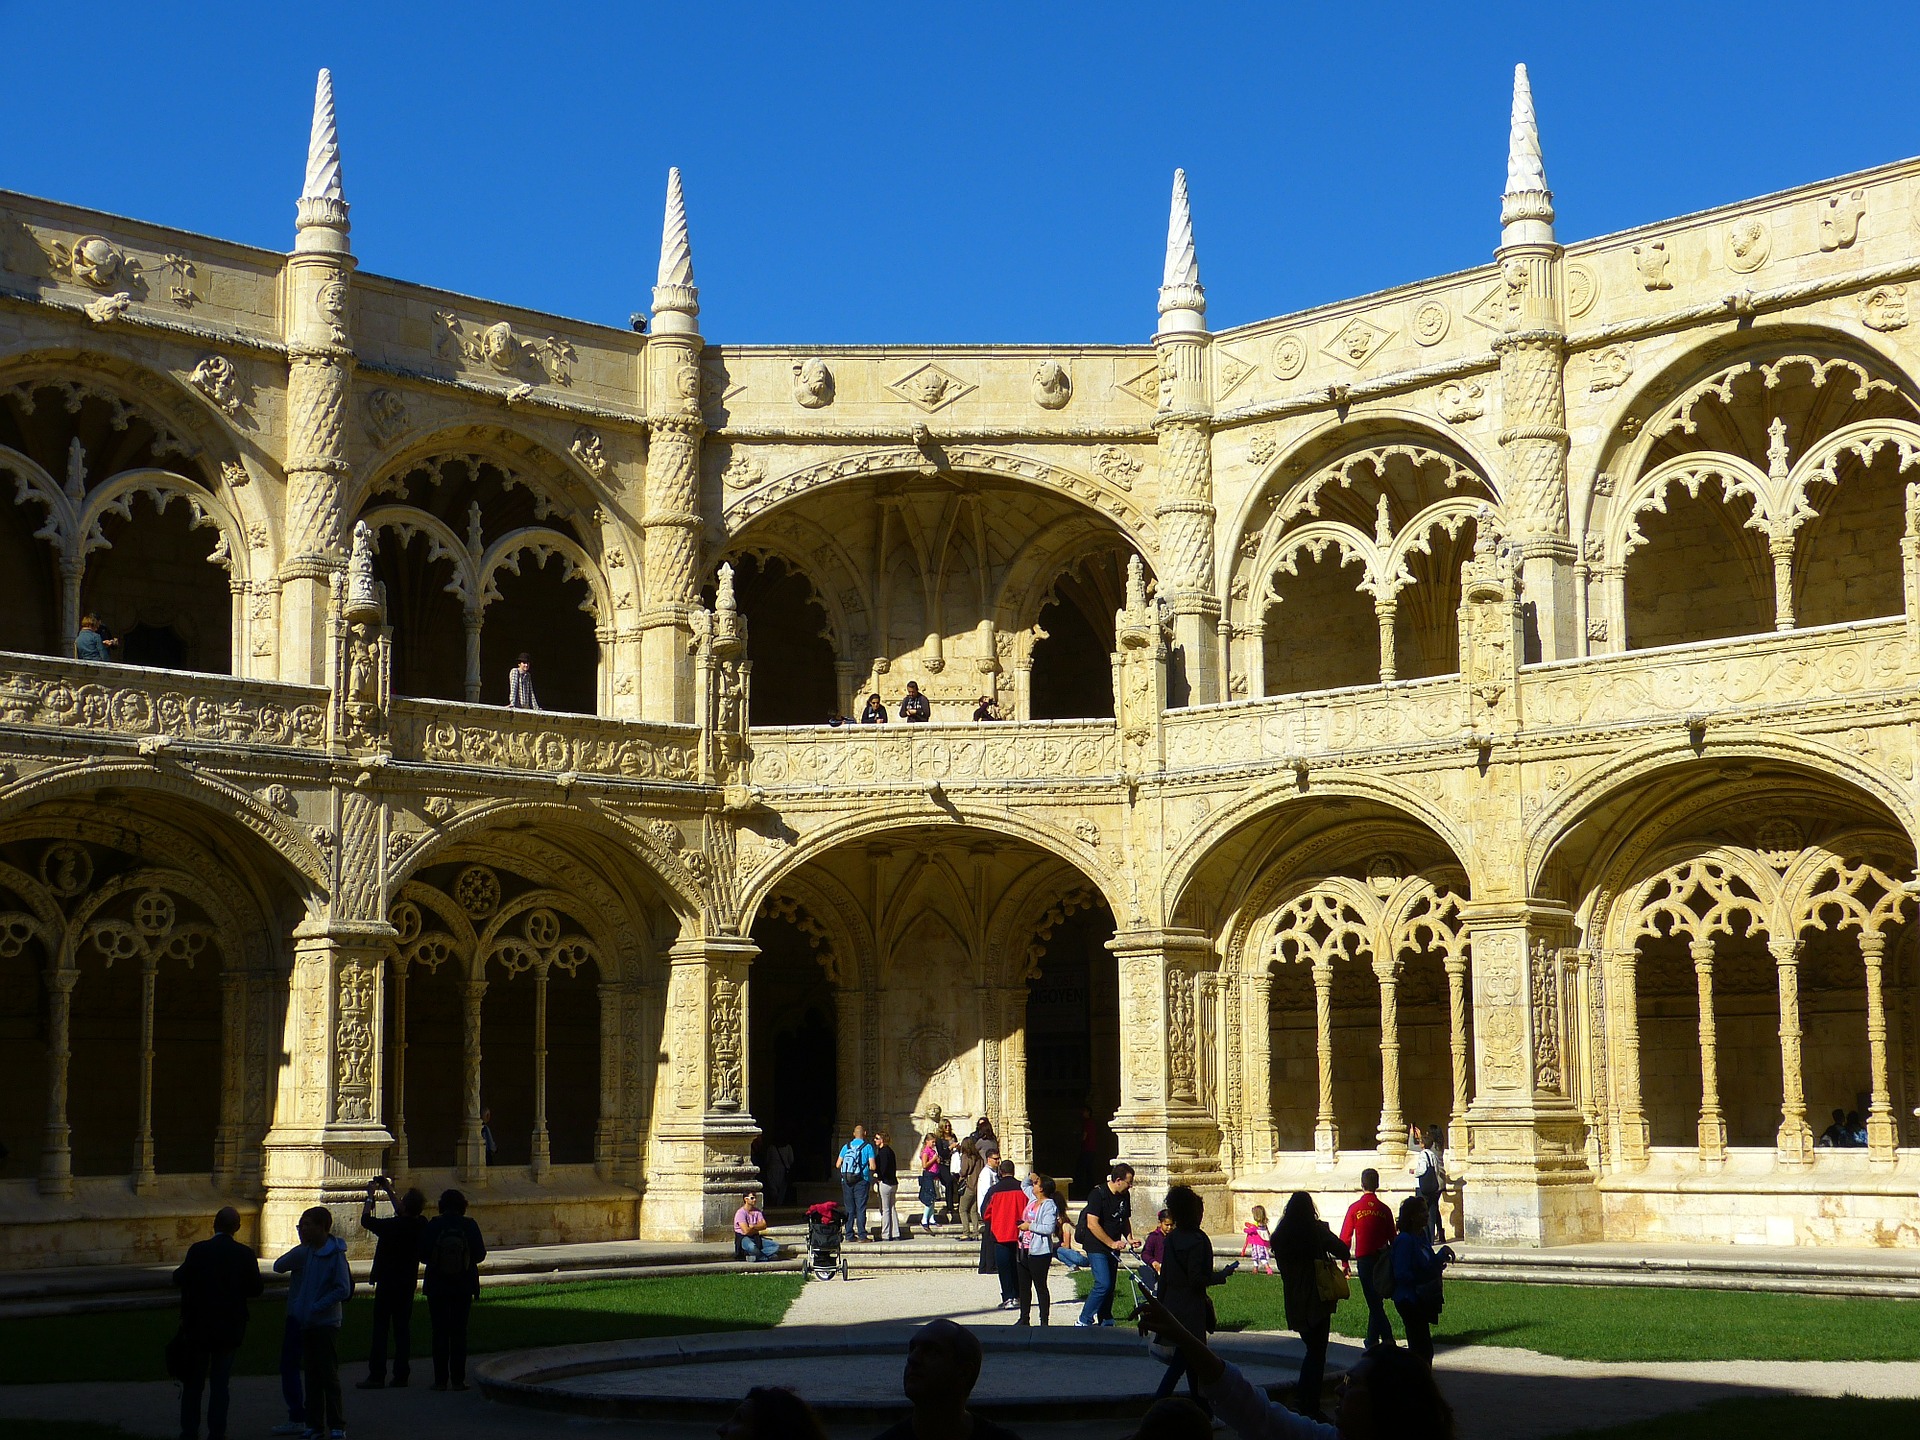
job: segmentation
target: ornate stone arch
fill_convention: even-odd
[[[812,519],[793,512],[782,517],[784,524],[754,526],[729,539],[718,563],[736,562],[747,556],[780,559],[789,569],[803,578],[827,617],[827,638],[841,660],[858,660],[853,637],[870,633],[872,605],[868,584],[861,577],[841,541]]]

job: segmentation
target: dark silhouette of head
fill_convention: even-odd
[[[213,1228],[216,1234],[231,1236],[237,1234],[241,1225],[241,1218],[238,1211],[234,1207],[228,1206],[219,1210],[213,1220]]]

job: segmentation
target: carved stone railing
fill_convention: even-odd
[[[1459,677],[1450,676],[1383,686],[1356,687],[1170,712],[1166,724],[1166,764],[1170,770],[1210,769],[1246,763],[1332,753],[1424,746],[1457,738],[1465,729],[1465,702]]]
[[[0,724],[136,738],[165,737],[186,742],[285,747],[306,751],[325,750],[328,692],[321,688],[209,674],[163,670],[0,652]]]
[[[441,701],[411,699],[394,701],[392,729],[395,759],[498,770],[696,783],[699,779],[699,732],[696,726],[606,719],[569,713],[526,711]]]
[[[767,728],[751,731],[752,784],[771,789],[837,788],[853,790],[934,783],[1026,784],[1052,782],[1063,784],[1117,779],[1120,768],[1118,731],[1113,721],[1044,721],[1016,723]]]
[[[1896,618],[1686,645],[1529,667],[1521,676],[1521,714],[1529,732],[1617,726],[1664,718],[1736,718],[1744,712],[1778,712],[1859,700],[1911,688],[1917,675],[1909,666],[1905,622]]]

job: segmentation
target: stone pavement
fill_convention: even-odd
[[[1694,1407],[1719,1398],[1770,1393],[1843,1394],[1920,1398],[1920,1363],[1733,1362],[1604,1364],[1565,1360],[1516,1349],[1480,1346],[1441,1350],[1436,1368],[1460,1417],[1462,1434],[1478,1440],[1533,1440]],[[712,1423],[646,1423],[578,1418],[488,1403],[477,1392],[438,1395],[418,1386],[406,1390],[346,1391],[350,1440],[530,1440],[555,1434],[681,1440],[713,1434]],[[952,1272],[931,1275],[894,1272],[858,1277],[850,1281],[809,1282],[784,1324],[824,1328],[907,1321],[943,1314],[973,1325],[1002,1325],[1015,1317],[995,1309],[997,1289],[993,1278]],[[88,1419],[118,1424],[137,1437],[175,1436],[178,1392],[170,1382],[0,1387],[0,1422],[21,1417]],[[246,1377],[235,1381],[231,1440],[260,1440],[283,1415],[273,1377]],[[1112,1440],[1129,1432],[1124,1421],[1019,1426],[1028,1440]],[[1055,1275],[1056,1319],[1069,1320],[1070,1280]],[[866,1440],[879,1426],[836,1428],[834,1440]],[[1356,1358],[1353,1346],[1335,1343],[1329,1366],[1336,1369]],[[350,1365],[343,1376],[350,1385],[363,1371]],[[1140,1365],[1155,1363],[1142,1351]]]

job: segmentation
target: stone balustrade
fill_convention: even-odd
[[[443,701],[407,699],[395,701],[392,728],[395,758],[428,764],[686,783],[699,782],[699,729],[692,725],[617,720],[570,713],[528,711]]]
[[[979,724],[943,724],[756,729],[752,735],[752,778],[755,785],[771,789],[868,789],[954,783],[1058,785],[1117,779],[1120,772],[1119,736],[1112,721],[1091,720]]]
[[[172,671],[0,652],[0,723],[33,728],[132,738],[164,737],[185,742],[318,751],[325,749],[328,691],[324,688],[209,674]]]

